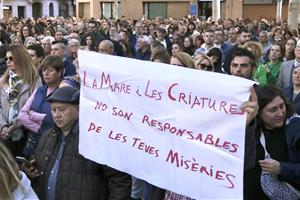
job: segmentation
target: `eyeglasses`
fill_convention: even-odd
[[[94,26],[87,26],[92,29],[96,27]]]
[[[13,62],[13,57],[11,55],[10,57],[5,57],[4,59],[6,63],[8,60],[12,62]]]
[[[202,63],[199,63],[197,66],[201,69],[207,71],[212,71],[213,67],[211,65],[207,65]]]

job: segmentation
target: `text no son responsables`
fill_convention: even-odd
[[[180,87],[179,83],[171,83],[165,91],[165,92],[159,90],[155,88],[151,85],[151,80],[148,80],[145,86],[133,86],[127,83],[130,81],[118,82],[113,81],[110,74],[103,72],[96,78],[88,77],[86,71],[84,71],[83,76],[83,86],[95,89],[108,89],[113,92],[126,95],[135,95],[138,97],[144,97],[149,98],[156,101],[160,101],[166,98],[171,102],[177,102],[181,104],[186,105],[191,109],[204,109],[209,110],[215,112],[221,112],[227,114],[235,114],[242,115],[243,113],[238,107],[238,105],[234,103],[230,103],[224,100],[218,100],[208,97],[193,94],[192,92],[181,91],[177,91]]]
[[[156,133],[169,134],[175,137],[179,137],[187,140],[194,141],[218,148],[231,153],[235,153],[239,150],[239,145],[230,141],[225,140],[215,136],[215,134],[211,133],[205,133],[201,131],[197,132],[187,129],[189,128],[179,127],[176,125],[169,122],[157,120],[152,118],[145,113],[142,118],[133,120],[136,123],[140,123],[148,127],[150,127],[157,131],[153,132]],[[108,104],[101,102],[97,101],[94,110],[104,112],[111,112],[112,116],[120,117],[127,121],[132,121],[133,117],[135,116],[133,112],[127,111],[116,106],[110,108]],[[91,127],[93,127],[93,123],[91,123]]]

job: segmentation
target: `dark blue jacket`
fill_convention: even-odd
[[[289,119],[285,128],[285,132],[287,145],[288,149],[288,162],[280,162],[281,169],[280,174],[282,176],[293,183],[298,190],[300,189],[300,116],[296,115],[298,116],[294,116]]]
[[[44,85],[45,86],[40,86],[37,90],[35,97],[33,100],[31,107],[31,110],[35,111],[35,112],[47,114],[43,120],[40,128],[38,131],[39,134],[41,134],[52,127],[54,124],[52,117],[51,111],[51,107],[49,102],[47,102],[47,91],[48,87]]]
[[[74,64],[73,64],[71,59],[68,58],[64,60],[64,68],[62,76],[63,77],[76,75],[76,68]]]
[[[225,59],[230,50],[231,50],[232,46],[232,45],[229,44],[224,42],[221,46],[222,54],[223,54],[222,59],[223,64],[225,61]]]
[[[293,104],[293,106],[296,114],[297,113],[299,116],[300,114],[300,94],[297,95],[295,99],[293,99],[293,87],[291,86],[289,87],[287,87],[283,89],[283,92],[288,101],[292,104]]]

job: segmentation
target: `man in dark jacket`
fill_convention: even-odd
[[[251,37],[251,33],[248,29],[244,28],[241,28],[238,32],[238,39],[237,41],[238,43],[227,50],[226,55],[224,59],[224,62],[223,67],[226,73],[230,74],[230,66],[233,58],[232,55],[237,49],[238,48],[242,47],[246,42],[250,41]]]
[[[79,124],[78,120],[79,108],[79,91],[72,87],[63,87],[56,90],[48,99],[51,104],[51,110],[54,122],[56,126],[51,129],[43,135],[36,151],[35,162],[31,162],[31,168],[27,167],[27,171],[31,177],[38,176],[37,181],[35,185],[35,189],[40,199],[54,200],[71,199],[83,199],[81,200],[96,199],[102,200],[111,199],[116,199],[125,200],[130,199],[131,187],[131,179],[129,175],[116,170],[104,165],[101,165],[87,159],[80,155],[78,150],[79,138]]]

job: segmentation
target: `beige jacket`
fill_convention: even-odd
[[[6,92],[8,88],[8,84],[3,84],[5,85],[0,86],[0,132],[4,126],[8,126],[9,108],[8,93]],[[17,97],[18,105],[19,112],[29,98],[34,90],[42,84],[40,79],[39,78],[36,82],[35,87],[31,89],[30,90],[29,85],[25,84],[23,84],[19,94]],[[17,121],[17,123],[11,126],[10,137],[11,135],[12,139],[17,138],[14,140],[16,140],[20,139],[23,135],[22,127],[21,123]]]

